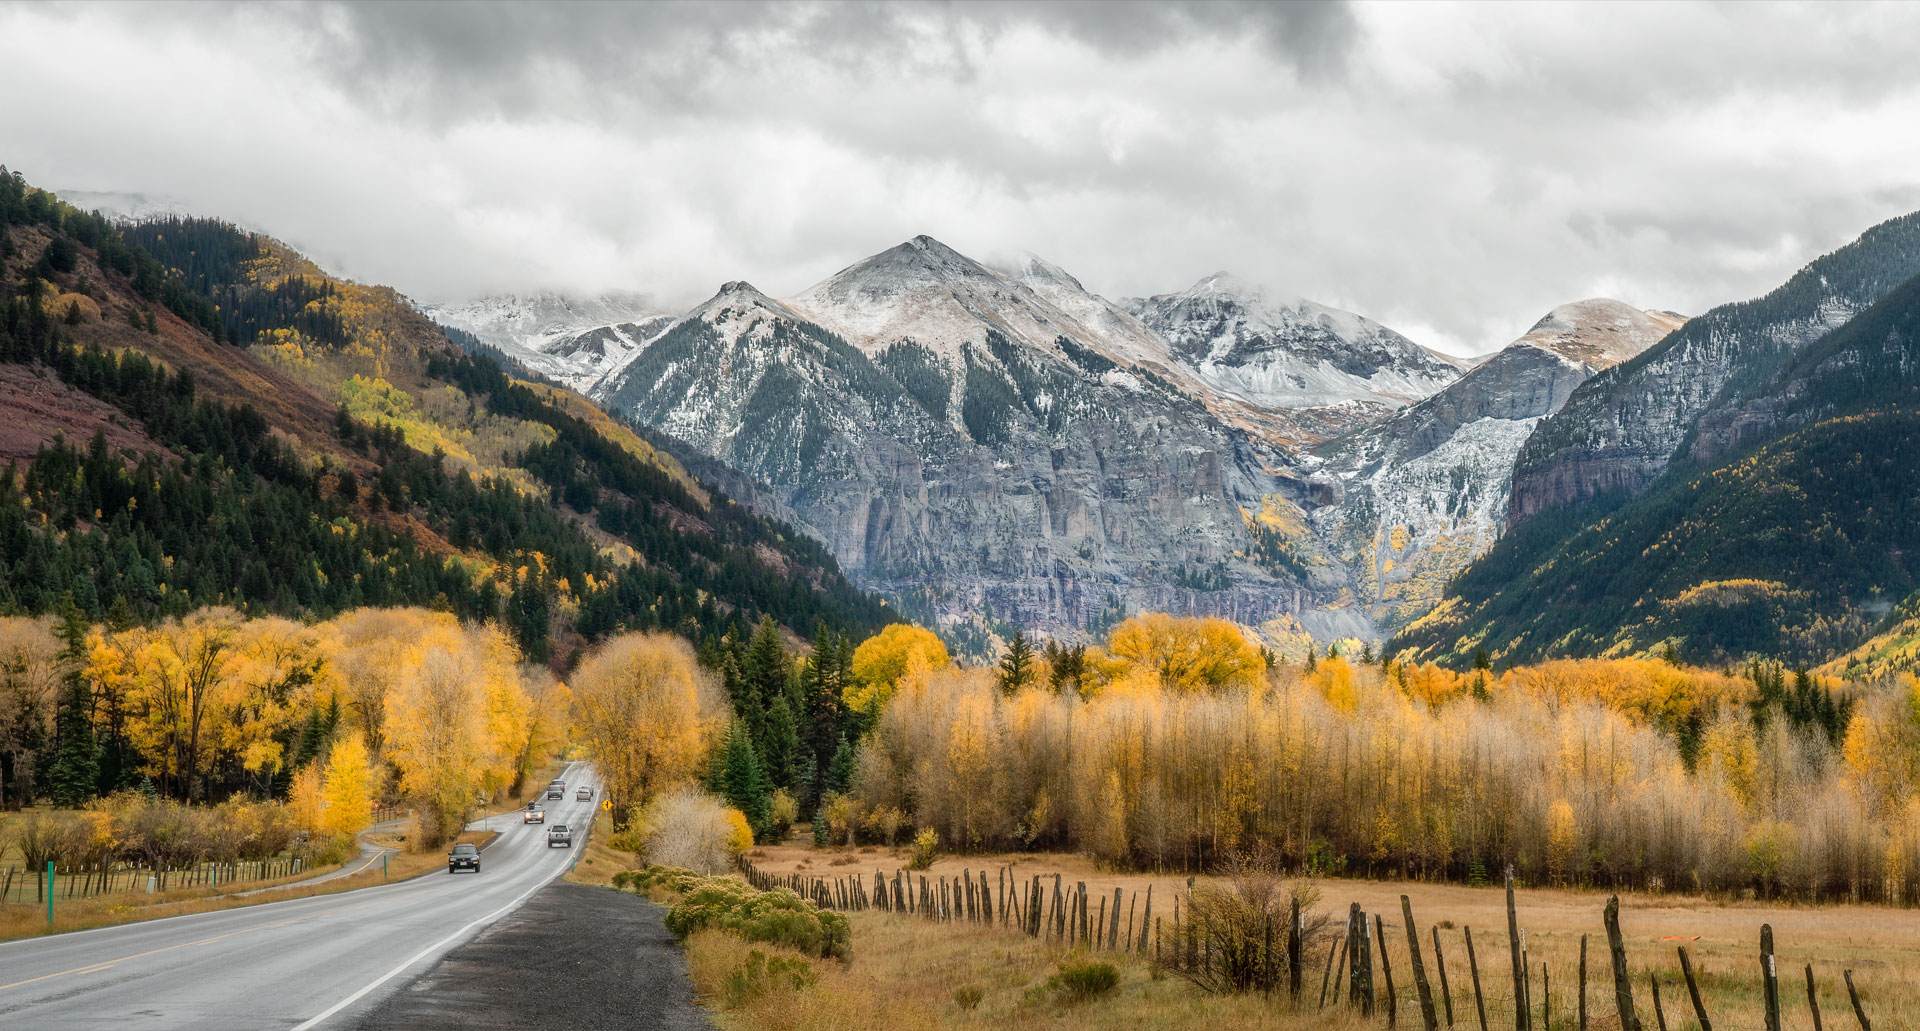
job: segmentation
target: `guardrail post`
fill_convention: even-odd
[[[54,860],[49,860],[46,869],[46,880],[47,922],[50,927],[54,923],[55,903],[55,864]]]

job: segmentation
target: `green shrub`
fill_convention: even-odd
[[[813,986],[818,978],[807,960],[796,957],[770,956],[755,948],[749,954],[744,964],[728,974],[722,985],[722,994],[727,1008],[739,1008],[774,992],[797,992]]]
[[[793,795],[784,789],[774,791],[769,805],[770,839],[775,842],[785,841],[798,819],[799,811],[797,802]]]
[[[1069,959],[1061,962],[1057,972],[1048,979],[1045,987],[1068,1003],[1080,1003],[1111,992],[1119,983],[1119,972],[1112,964],[1103,962]]]
[[[938,854],[939,839],[937,834],[932,828],[923,828],[915,836],[912,843],[909,870],[921,871],[929,869]]]
[[[966,984],[955,989],[952,996],[955,1003],[960,1009],[968,1011],[976,1009],[984,999],[986,989],[976,984]]]
[[[733,933],[748,941],[782,945],[808,955],[845,959],[851,956],[851,929],[843,915],[819,908],[789,890],[760,891],[733,877],[706,877],[683,870],[653,866],[628,876],[620,887],[642,892],[657,888],[680,895],[669,909],[665,923],[671,932],[683,939],[699,929],[712,928]]]

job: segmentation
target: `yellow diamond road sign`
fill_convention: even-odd
[[[600,806],[603,811],[609,811],[613,808],[611,801],[604,798]]]

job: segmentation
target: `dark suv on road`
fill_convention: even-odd
[[[476,846],[469,843],[461,843],[455,845],[448,855],[448,869],[450,874],[455,873],[462,869],[469,869],[476,873],[480,872],[480,855]]]

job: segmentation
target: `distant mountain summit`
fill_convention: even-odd
[[[575,296],[551,290],[520,295],[490,295],[463,304],[425,307],[424,312],[442,324],[468,332],[535,371],[583,392],[590,391],[601,379],[630,360],[634,354],[674,320],[642,294],[617,292],[591,296]]]
[[[1166,342],[1174,359],[1191,369],[1210,389],[1229,397],[1268,409],[1309,409],[1350,406],[1347,428],[1379,418],[1402,406],[1431,395],[1459,377],[1466,363],[1423,347],[1369,318],[1302,299],[1284,297],[1223,272],[1205,277],[1186,290],[1130,302],[1131,312]]]

